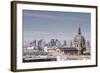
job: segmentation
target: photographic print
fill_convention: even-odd
[[[51,11],[41,11],[27,10],[23,10],[23,62],[33,62],[50,61],[60,61],[75,60],[79,60],[90,59],[91,57],[90,53],[91,47],[90,43],[91,41],[91,31],[90,26],[91,28],[91,22],[90,17],[91,19],[91,14],[89,13],[71,12],[67,12]]]
[[[14,71],[20,71],[39,70],[58,69],[70,68],[89,67],[93,67],[97,66],[97,21],[97,6],[74,5],[66,4],[47,3],[31,2],[16,1],[12,1],[12,28],[12,33],[11,38],[12,36],[12,42],[11,55],[14,55],[12,56],[11,57],[11,70]]]

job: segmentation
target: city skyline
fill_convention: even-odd
[[[61,40],[72,41],[73,39],[74,36],[75,38],[75,34],[76,36],[78,31],[77,30],[80,24],[80,26],[82,34],[86,39],[87,40],[89,40],[90,42],[91,28],[90,24],[91,20],[91,15],[88,13],[71,12],[66,12],[50,11],[46,11],[30,10],[23,10],[23,44],[31,42],[32,40],[36,40],[43,39],[48,42],[51,39],[57,39]]]

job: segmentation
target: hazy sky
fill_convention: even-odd
[[[49,39],[54,39],[56,38],[60,40],[65,40],[70,41],[74,39],[75,35],[77,35],[78,29],[79,25],[80,26],[82,35],[84,36],[86,40],[90,40],[91,34],[90,35],[91,31],[91,14],[89,13],[84,13],[80,12],[82,13],[76,12],[66,12],[50,11],[45,11],[29,10],[23,10],[23,43],[28,43],[36,39],[36,40],[43,39],[47,41],[51,40]]]

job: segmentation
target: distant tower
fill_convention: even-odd
[[[76,36],[74,38],[74,45],[76,49],[77,47],[77,51],[78,50],[80,54],[83,54],[84,49],[86,49],[85,43],[85,39],[84,36],[81,35],[81,29],[79,25],[78,30],[78,32]]]
[[[34,49],[37,49],[37,41],[35,40],[33,41]]]
[[[90,50],[91,46],[90,48],[90,43],[91,42],[87,41],[86,46],[86,53],[89,54],[90,54]]]
[[[57,47],[61,47],[61,42],[59,41],[57,41],[56,44]]]
[[[66,47],[67,47],[67,43],[65,39],[63,42],[63,46]]]
[[[50,41],[50,45],[53,46],[55,46],[55,39],[51,39]]]
[[[33,41],[34,45],[35,47],[36,45],[36,40]]]
[[[43,50],[45,46],[45,41],[42,39],[41,38],[38,42],[38,49]]]
[[[73,47],[73,44],[71,40],[70,43],[70,47]]]
[[[88,40],[87,42],[87,48],[92,48],[90,46],[90,42]]]

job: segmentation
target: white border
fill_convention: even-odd
[[[92,8],[88,8],[74,7],[66,7],[52,6],[46,5],[48,6],[44,5],[46,6],[42,5],[35,5],[21,4],[17,4],[17,69],[30,69],[34,68],[32,69],[39,68],[43,68],[58,67],[71,66],[75,66],[90,65],[95,65],[96,61],[95,62],[96,56],[96,49],[95,51],[96,47],[96,43],[95,45],[96,41],[96,34],[95,36],[96,32],[96,26],[95,22],[96,23],[95,19],[96,15],[95,12],[96,14],[96,10]],[[78,12],[91,13],[91,49],[92,47],[91,51],[92,55],[91,53],[91,60],[84,60],[72,61],[74,60],[70,61],[56,62],[43,62],[27,63],[22,63],[22,37],[21,39],[22,35],[22,11],[23,9],[32,10],[43,10],[48,11],[46,10],[52,11],[56,11],[71,12]]]

